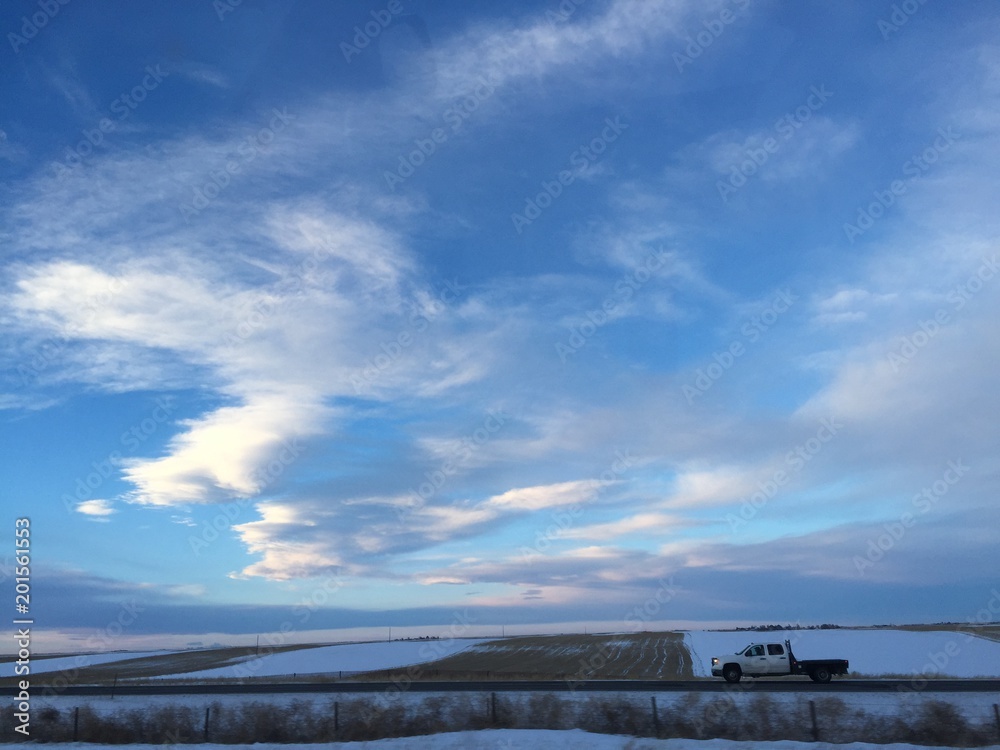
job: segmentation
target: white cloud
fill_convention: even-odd
[[[814,321],[821,325],[832,325],[861,322],[868,319],[871,311],[893,304],[900,296],[896,293],[877,294],[859,287],[846,287],[814,300],[813,305],[815,309]]]
[[[233,526],[250,554],[261,555],[261,559],[231,576],[236,578],[262,577],[272,580],[290,580],[298,578],[308,578],[336,572],[344,565],[344,560],[332,550],[329,543],[312,539],[295,538],[295,533],[305,527],[315,526],[321,515],[314,511],[307,516],[302,509],[288,503],[266,502],[255,505],[262,519]],[[286,533],[292,533],[294,538],[287,538]]]
[[[135,459],[126,463],[124,476],[138,488],[131,499],[138,503],[162,506],[217,502],[233,497],[251,497],[258,494],[296,462],[304,450],[300,439],[321,432],[330,413],[316,394],[286,392],[250,394],[242,405],[221,408],[201,418],[180,423],[188,429],[171,440],[168,455],[158,459]]]
[[[559,538],[575,539],[611,540],[623,536],[638,534],[643,534],[646,538],[660,536],[671,532],[690,523],[681,517],[654,512],[634,514],[616,521],[577,527],[572,527],[561,530],[555,535]]]
[[[697,507],[719,505],[733,502],[749,494],[757,489],[757,482],[762,480],[774,471],[757,466],[751,467],[720,466],[712,469],[694,469],[683,471],[676,478],[674,491],[667,503],[670,507]]]
[[[198,83],[221,89],[227,89],[231,86],[227,75],[222,71],[210,65],[190,61],[173,65],[174,70],[184,76]]]
[[[245,568],[241,576],[259,576],[276,580],[322,575],[330,569],[362,558],[431,548],[444,542],[469,536],[538,511],[593,501],[603,484],[597,481],[581,480],[513,489],[474,504],[470,502],[447,504],[436,502],[417,503],[413,497],[392,496],[355,498],[321,503],[312,501],[266,502],[256,505],[263,519],[234,527],[249,551],[264,556],[261,560]]]
[[[112,505],[111,501],[106,499],[92,499],[80,502],[76,506],[76,511],[84,515],[91,517],[95,520],[106,520],[106,517],[114,514],[118,511]]]
[[[706,169],[714,174],[713,180],[721,180],[734,194],[750,183],[786,183],[805,180],[820,180],[842,155],[854,148],[861,140],[862,130],[856,122],[838,120],[822,115],[814,115],[797,129],[787,124],[780,128],[775,125],[752,131],[730,130],[715,133],[680,150],[677,155],[678,164],[667,170],[667,175],[674,184],[702,178]]]
[[[594,480],[582,480],[549,485],[514,489],[492,497],[486,501],[485,506],[502,510],[538,510],[568,505],[585,503],[593,499],[602,487],[601,482]]]
[[[438,52],[437,58],[441,66],[438,75],[445,96],[453,96],[476,86],[480,75],[499,86],[520,80],[533,80],[569,69],[589,68],[600,74],[603,60],[630,56],[665,36],[678,36],[683,30],[683,24],[695,3],[660,0],[613,0],[604,13],[557,25],[540,15],[535,22],[499,31],[494,27],[474,28]]]

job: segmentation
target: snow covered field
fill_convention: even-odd
[[[906,744],[877,745],[865,743],[833,744],[784,741],[763,743],[757,742],[737,742],[726,740],[686,740],[682,739],[658,740],[593,734],[579,730],[482,730],[416,737],[329,744],[275,744],[231,745],[201,744],[196,746],[204,750],[320,750],[325,747],[347,750],[466,750],[470,748],[505,750],[753,750],[766,747],[776,750],[924,750],[922,746]],[[46,745],[51,750],[73,750],[80,745],[57,743]],[[163,745],[130,745],[131,750],[156,750]],[[87,744],[88,750],[99,750],[120,747],[115,745]],[[937,750],[951,750],[944,746]]]
[[[935,674],[946,677],[963,678],[1000,676],[1000,642],[950,631],[931,631],[831,629],[763,632],[743,631],[735,632],[691,631],[685,633],[685,643],[691,652],[695,676],[711,676],[710,658],[734,653],[753,642],[782,642],[790,639],[795,656],[800,659],[827,658],[843,658],[849,661],[851,674],[868,676],[887,675]]]
[[[483,642],[485,639],[448,639],[444,640],[376,642],[332,645],[268,654],[229,666],[184,674],[183,678],[242,678],[366,671],[403,667],[450,656]]]
[[[46,658],[33,657],[31,664],[32,673],[37,674],[56,671],[77,669],[85,667],[125,660],[159,655],[170,653],[166,651],[148,651],[146,652],[119,652],[96,654],[79,654],[71,656]],[[0,677],[14,677],[14,662],[5,662],[0,665]]]

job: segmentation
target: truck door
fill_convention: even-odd
[[[773,643],[766,646],[767,652],[768,674],[790,674],[790,667],[789,658],[782,644],[777,644]]]
[[[746,666],[744,672],[757,675],[765,674],[769,674],[768,658],[766,655],[764,645],[759,644],[749,647],[744,653]]]

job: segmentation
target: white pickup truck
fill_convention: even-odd
[[[728,682],[734,683],[739,682],[742,676],[754,677],[792,675],[808,675],[814,682],[828,683],[834,674],[843,675],[848,673],[849,661],[841,659],[802,660],[795,659],[789,641],[785,639],[784,643],[754,643],[733,655],[720,657],[711,657],[711,671],[713,676],[721,676]]]

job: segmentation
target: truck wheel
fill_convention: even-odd
[[[828,669],[820,667],[813,671],[810,675],[815,682],[820,683],[830,683],[832,675]]]
[[[727,665],[723,671],[723,676],[726,681],[730,683],[738,683],[740,680],[742,675],[740,667],[736,665]]]

